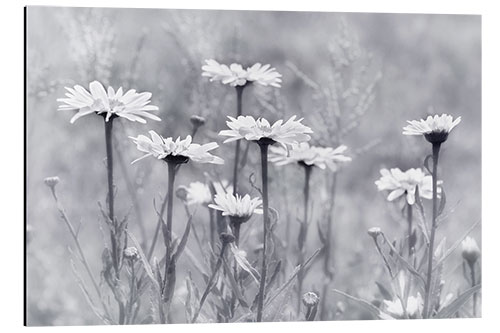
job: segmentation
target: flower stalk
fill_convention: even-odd
[[[414,241],[413,240],[413,209],[412,205],[408,204],[407,205],[407,212],[408,232],[408,257],[410,260],[413,252]]]
[[[432,195],[433,207],[432,222],[430,238],[429,245],[428,260],[427,269],[427,275],[425,289],[425,295],[423,312],[424,318],[428,318],[430,315],[430,297],[432,292],[431,288],[433,265],[433,258],[435,237],[437,226],[436,224],[438,212],[437,179],[437,173],[439,154],[441,142],[432,142],[432,158],[433,162],[432,183]]]
[[[303,220],[300,225],[299,235],[298,242],[299,249],[298,258],[298,264],[302,265],[304,260],[305,249],[304,248],[305,242],[307,235],[308,222],[309,210],[309,197],[310,179],[312,170],[312,166],[304,163],[299,163],[304,169],[305,174],[304,183],[303,196],[304,194],[304,213]],[[299,313],[301,308],[302,302],[302,289],[304,278],[304,271],[300,270],[297,275],[297,282],[298,304],[297,310]]]
[[[236,140],[235,154],[233,170],[233,195],[236,195],[237,191],[238,180],[239,166],[239,162],[241,147],[241,142],[239,139],[237,142]],[[241,116],[242,114],[242,99],[243,91],[245,86],[236,86],[235,89],[236,89],[237,103],[237,117]]]
[[[261,138],[258,142],[260,149],[262,177],[262,189],[263,211],[263,237],[262,260],[261,278],[260,280],[258,300],[257,315],[256,322],[262,322],[262,314],[265,295],[265,289],[267,270],[267,237],[269,226],[269,211],[268,188],[268,149],[269,145],[273,144],[274,140],[266,138]]]

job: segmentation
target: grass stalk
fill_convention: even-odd
[[[236,140],[235,154],[233,170],[233,195],[236,195],[237,191],[238,179],[239,163],[239,159],[241,147],[241,140]],[[242,98],[244,86],[237,86],[236,88],[237,102],[237,112],[236,117],[238,117],[242,115]]]

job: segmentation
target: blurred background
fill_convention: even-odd
[[[390,238],[398,238],[407,230],[398,205],[388,203],[374,184],[382,167],[420,168],[431,147],[421,138],[400,135],[406,120],[419,119],[430,113],[447,113],[463,119],[443,148],[440,163],[440,173],[447,196],[447,209],[452,211],[440,230],[440,237],[446,236],[450,245],[481,217],[481,16],[345,13],[169,10],[165,9],[108,9],[29,7],[27,19],[27,121],[28,325],[67,325],[100,324],[89,308],[70,268],[72,240],[57,212],[53,199],[43,181],[47,176],[58,176],[62,181],[57,187],[60,199],[73,223],[80,226],[79,237],[94,272],[99,273],[105,238],[98,202],[106,203],[104,130],[101,117],[88,116],[70,125],[71,112],[58,112],[56,99],[64,96],[64,87],[79,84],[85,87],[94,79],[111,86],[152,92],[152,105],[159,105],[161,122],[149,122],[145,125],[119,120],[115,122],[115,183],[117,187],[116,212],[123,217],[129,210],[129,230],[145,243],[153,236],[156,219],[152,201],[165,194],[168,168],[151,158],[131,166],[130,162],[141,155],[128,138],[153,129],[164,136],[183,137],[191,132],[190,115],[201,115],[208,120],[195,139],[199,142],[216,141],[222,146],[213,153],[226,159],[223,167],[191,164],[181,169],[176,185],[205,180],[205,173],[230,179],[234,145],[224,145],[216,133],[225,128],[226,115],[235,115],[235,90],[201,77],[201,67],[206,59],[214,59],[222,63],[238,62],[246,66],[259,62],[273,65],[283,76],[282,89],[253,86],[245,89],[242,113],[274,120],[298,115],[315,131],[312,143],[326,145],[346,144],[354,160],[337,174],[337,191],[334,215],[332,264],[335,268],[334,287],[370,300],[378,293],[374,280],[384,279],[383,268],[366,231],[369,227],[380,226]],[[281,214],[275,234],[292,252],[283,254],[284,258],[292,258],[298,230],[297,218],[301,216],[302,170],[297,166],[274,167],[270,169],[270,204]],[[317,169],[312,176],[313,216],[307,239],[308,254],[318,248],[317,223],[323,223],[332,173]],[[446,267],[444,279],[451,282],[446,287],[455,292],[464,284],[458,251]],[[255,197],[248,178],[253,172],[259,177],[257,149],[251,145],[241,184]],[[243,248],[250,255],[259,243],[258,219],[253,218],[242,230],[247,240]],[[320,289],[322,276],[320,259],[303,284],[308,291]],[[174,216],[175,232],[181,233],[187,220],[182,205],[176,198]],[[340,102],[341,125],[332,123],[332,108],[327,99],[336,93]],[[367,315],[353,306],[335,319],[366,319]],[[194,220],[201,230],[207,230],[208,212],[199,207]],[[182,322],[183,283],[178,283],[177,300],[178,321]],[[350,307],[340,296],[330,294],[328,302],[333,308]],[[192,263],[183,257],[179,270],[186,274]],[[480,242],[480,227],[471,234]],[[291,271],[292,260],[284,270]],[[191,239],[188,245],[196,253]]]

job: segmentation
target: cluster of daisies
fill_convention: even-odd
[[[320,169],[336,172],[341,165],[351,161],[351,157],[346,155],[347,146],[329,147],[315,146],[308,143],[311,139],[312,129],[302,123],[303,119],[293,116],[286,120],[280,119],[271,124],[266,118],[255,118],[248,115],[239,115],[235,117],[228,116],[227,129],[219,131],[219,135],[226,138],[224,143],[243,140],[269,146],[269,161],[277,166],[293,164],[308,168],[316,167]],[[79,85],[67,89],[66,96],[57,100],[61,103],[59,110],[76,112],[69,122],[73,123],[81,117],[93,114],[102,116],[106,124],[117,118],[123,118],[133,122],[146,123],[146,119],[157,121],[162,120],[153,113],[159,110],[158,106],[150,105],[152,95],[149,91],[140,93],[133,89],[124,92],[122,86],[116,90],[111,87],[105,88],[99,81],[92,81],[88,90]],[[150,157],[178,166],[189,161],[220,165],[225,163],[221,157],[213,155],[212,151],[219,147],[218,143],[210,142],[203,144],[194,143],[192,136],[181,138],[165,137],[151,129],[148,136],[129,137],[143,155],[131,163]],[[254,214],[263,214],[262,198],[252,198],[249,194],[241,195],[226,182],[212,183],[213,190],[206,183],[194,182],[180,189],[185,193],[184,200],[189,205],[197,204],[222,212],[222,215],[245,222]],[[398,168],[380,170],[381,176],[375,183],[379,191],[388,191],[387,200],[392,201],[403,197],[409,206],[415,204],[417,195],[421,198],[434,199],[433,186],[437,185],[437,195],[441,194],[443,181],[433,182],[433,176],[425,173],[421,168],[413,168],[403,171]],[[234,63],[229,65],[221,64],[214,60],[206,60],[206,64],[202,68],[202,76],[229,86],[239,89],[254,83],[262,86],[281,87],[282,75],[269,65],[255,64],[246,68],[239,64]],[[435,148],[448,139],[449,134],[461,121],[460,117],[454,119],[449,114],[429,116],[425,119],[409,121],[407,126],[403,128],[403,134],[424,136]],[[422,298],[419,294],[408,299],[406,310],[412,317],[421,312]],[[403,311],[400,299],[393,301],[386,301],[386,310],[393,317],[401,317]],[[472,258],[477,251],[477,245],[469,238],[464,246]]]

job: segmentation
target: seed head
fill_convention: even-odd
[[[55,176],[53,177],[48,177],[44,179],[44,183],[49,187],[52,189],[56,188],[55,187],[60,181],[59,177]]]
[[[312,292],[307,292],[303,294],[302,299],[303,304],[307,307],[309,307],[316,306],[319,302],[319,297],[316,293]]]
[[[136,247],[128,247],[123,251],[124,258],[129,260],[132,262],[137,261],[135,260],[139,259],[139,253]]]

